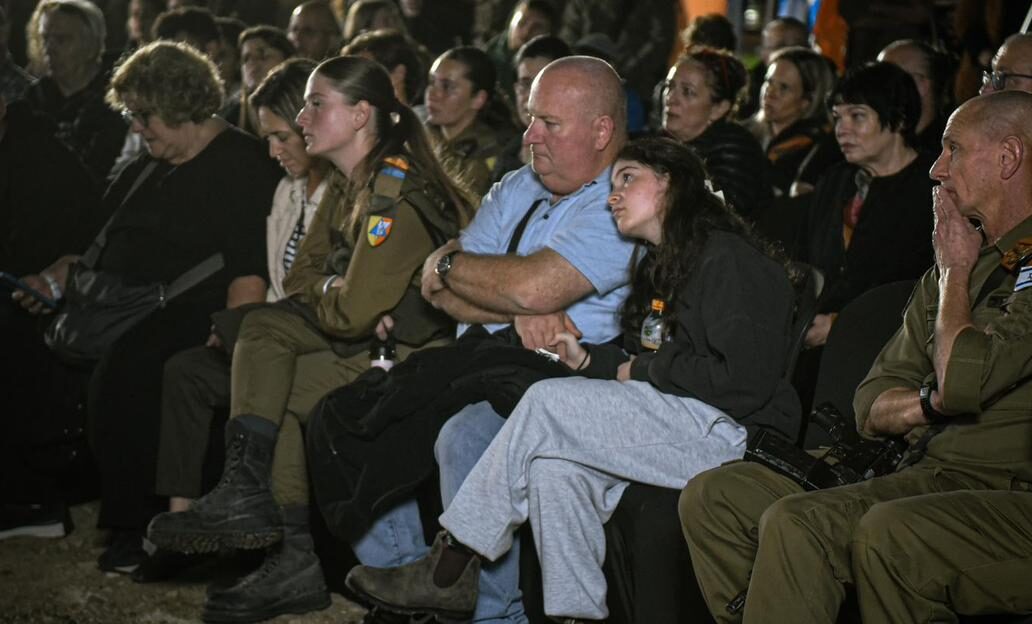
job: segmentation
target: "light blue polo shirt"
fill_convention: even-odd
[[[566,311],[582,333],[584,341],[595,343],[605,342],[619,335],[619,309],[629,292],[629,269],[634,242],[620,235],[607,204],[610,187],[610,167],[576,191],[551,204],[552,193],[544,187],[528,165],[508,174],[488,192],[473,220],[459,238],[465,252],[496,255],[505,254],[515,229],[535,201],[542,200],[527,224],[516,251],[520,255],[529,255],[546,247],[562,256],[592,284],[595,292],[571,305]],[[485,326],[492,332],[506,325],[493,324]],[[461,324],[458,329],[460,335],[469,325]]]

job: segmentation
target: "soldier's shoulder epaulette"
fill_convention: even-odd
[[[1011,272],[1028,265],[1032,260],[1032,237],[1027,237],[1017,241],[1011,249],[1006,252],[1001,260],[1001,266]]]
[[[384,159],[374,179],[372,187],[371,206],[374,212],[379,212],[393,207],[397,200],[401,196],[404,183],[410,168],[408,160],[401,156],[392,156]]]

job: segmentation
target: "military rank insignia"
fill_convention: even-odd
[[[382,244],[388,237],[392,228],[394,219],[377,215],[371,215],[367,232],[367,238],[370,246],[376,247]]]

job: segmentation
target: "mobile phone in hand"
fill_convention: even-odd
[[[56,301],[37,290],[29,286],[23,281],[14,275],[6,272],[0,271],[0,287],[11,292],[18,291],[22,291],[46,307],[54,310],[58,307]]]

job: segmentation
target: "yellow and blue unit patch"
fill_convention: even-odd
[[[377,215],[371,215],[367,232],[367,239],[371,247],[376,247],[382,244],[388,237],[392,229],[394,219]]]

